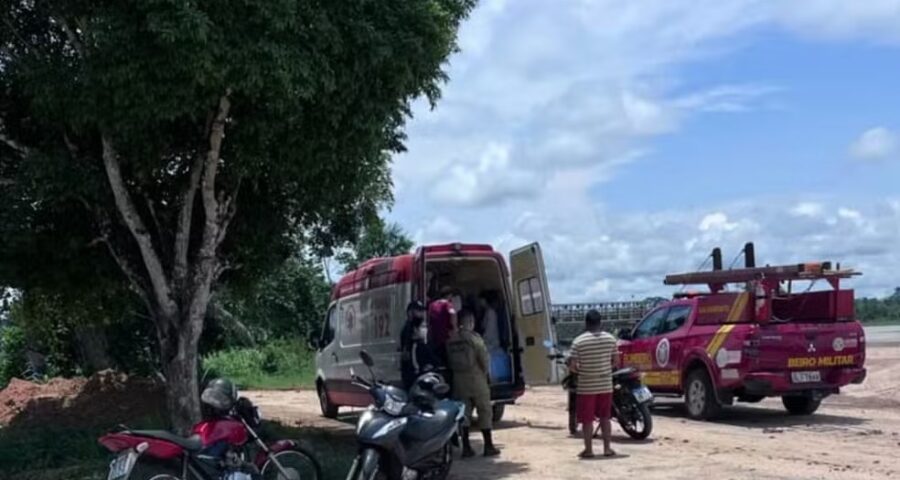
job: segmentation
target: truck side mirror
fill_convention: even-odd
[[[631,340],[632,338],[631,330],[629,329],[624,328],[619,330],[618,335],[619,339],[626,340]]]

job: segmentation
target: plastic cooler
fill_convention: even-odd
[[[502,350],[495,350],[490,353],[490,371],[492,383],[510,382],[512,378],[512,372],[510,358],[509,354]]]

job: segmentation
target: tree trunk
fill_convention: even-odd
[[[169,336],[161,335],[161,354],[163,373],[166,379],[166,406],[172,427],[179,434],[186,435],[190,433],[192,427],[200,418],[198,363],[198,352],[197,345],[199,338],[191,338],[190,329],[181,329],[177,331],[169,331]],[[171,324],[161,318],[157,325]]]

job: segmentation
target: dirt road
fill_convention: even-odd
[[[501,459],[460,461],[454,465],[452,479],[581,479],[638,477],[642,479],[753,479],[757,478],[852,479],[897,478],[900,474],[900,381],[900,347],[870,348],[869,359],[870,377],[866,384],[849,388],[844,394],[827,399],[819,414],[806,418],[788,417],[778,400],[769,400],[752,407],[741,406],[729,409],[717,422],[696,422],[685,419],[679,402],[662,400],[654,413],[655,429],[647,442],[632,442],[614,425],[615,446],[622,458],[604,460],[580,461],[575,458],[581,446],[579,440],[570,438],[566,429],[565,398],[560,387],[542,387],[529,390],[518,405],[510,408],[495,436],[503,449]],[[352,441],[353,417],[330,422],[319,417],[314,392],[254,392],[250,395],[268,415],[298,423],[345,432]]]

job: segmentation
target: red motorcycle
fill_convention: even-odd
[[[193,427],[191,437],[182,437],[166,431],[123,429],[103,435],[98,442],[117,456],[110,464],[107,480],[319,480],[322,476],[320,466],[311,453],[294,440],[281,440],[268,444],[262,441],[254,429],[259,427],[261,419],[257,408],[246,398],[238,397],[236,388],[228,380],[218,379],[211,382],[200,397],[204,410],[204,419]]]

